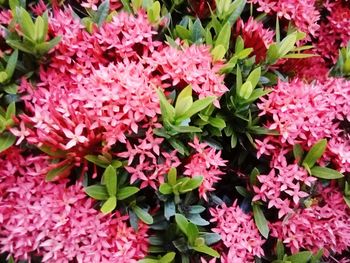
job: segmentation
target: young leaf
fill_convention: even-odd
[[[123,187],[118,189],[117,195],[117,199],[119,200],[123,200],[137,193],[140,189],[138,187],[126,186],[128,187]]]
[[[297,32],[293,32],[295,33],[290,34],[283,39],[278,45],[278,53],[280,57],[284,56],[285,55],[294,48],[294,46],[297,40]]]
[[[104,203],[101,208],[101,212],[104,214],[107,214],[111,212],[116,208],[117,202],[116,196],[110,196]]]
[[[238,96],[241,98],[246,99],[244,100],[249,99],[250,95],[251,96],[253,89],[252,83],[251,82],[247,80],[239,89],[238,92]]]
[[[25,37],[32,41],[34,41],[35,29],[35,27],[31,17],[29,13],[22,7],[17,7],[16,10],[16,17],[21,27],[21,29]]]
[[[254,89],[258,83],[261,75],[261,67],[257,67],[259,68],[254,69],[249,75],[247,79],[247,82],[250,81],[253,88]]]
[[[313,166],[315,167],[311,168],[311,174],[316,177],[324,179],[336,179],[343,178],[344,176],[343,174],[333,169],[327,168],[328,167]]]
[[[228,51],[230,41],[231,33],[231,24],[228,22],[227,21],[220,31],[220,33],[219,33],[216,41],[215,42],[215,46],[217,46],[222,45],[224,48],[226,54],[227,49]]]
[[[147,224],[153,224],[153,219],[151,215],[149,213],[142,209],[138,206],[134,205],[136,206],[133,206],[132,208],[134,212],[140,220]]]
[[[304,166],[305,164],[310,168],[312,168],[318,159],[321,157],[325,150],[327,145],[327,140],[325,139],[321,139],[323,140],[320,140],[310,149],[302,163]]]
[[[85,188],[84,189],[85,193],[91,197],[97,200],[107,200],[109,197],[106,187],[103,185],[92,185]]]
[[[7,77],[9,80],[13,75],[14,71],[16,67],[18,56],[18,51],[16,48],[15,50],[11,55],[7,63],[5,73],[6,71]]]
[[[226,51],[223,45],[217,45],[211,52],[212,56],[214,61],[222,60],[224,58]]]
[[[187,235],[187,227],[189,223],[187,219],[181,214],[175,214],[175,220],[177,225],[183,233]]]
[[[2,152],[9,148],[10,147],[15,143],[16,139],[16,137],[10,133],[4,133],[0,135],[0,152]]]
[[[203,177],[201,176],[196,176],[186,182],[180,186],[180,189],[179,189],[181,193],[185,193],[193,190],[199,187],[203,181]]]
[[[177,172],[176,168],[173,167],[171,168],[170,169],[167,176],[168,183],[172,186],[176,184],[177,178]]]
[[[38,16],[35,21],[35,28],[34,35],[34,39],[36,43],[40,43],[43,42],[45,36],[44,33],[45,27],[43,18],[40,16]]]
[[[167,183],[162,183],[164,184],[161,184],[159,188],[159,192],[163,194],[164,195],[172,194],[173,192],[173,190],[171,186]]]
[[[203,246],[197,246],[193,248],[196,251],[209,255],[213,257],[218,258],[220,257],[219,253],[215,250],[205,245],[201,245]]]
[[[201,99],[197,100],[192,104],[192,105],[190,109],[181,116],[178,117],[177,120],[181,119],[182,121],[191,117],[195,114],[199,112],[209,106],[216,98],[212,96]]]
[[[117,192],[117,178],[116,169],[114,169],[110,164],[105,170],[103,174],[103,176],[104,182],[106,186],[108,194],[111,196],[116,196]]]
[[[253,203],[252,208],[253,206],[253,210],[254,220],[259,231],[263,237],[267,238],[269,234],[269,231],[268,222],[265,217],[259,205]]]

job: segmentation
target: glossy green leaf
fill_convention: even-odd
[[[303,165],[305,165],[305,164],[310,168],[312,168],[316,162],[322,155],[326,149],[327,145],[327,140],[325,139],[321,139],[323,140],[320,140],[310,149],[305,158],[303,161]]]
[[[205,245],[201,245],[203,246],[197,246],[193,248],[195,251],[203,253],[209,255],[213,257],[218,258],[220,257],[219,253],[215,250]]]
[[[29,13],[22,7],[17,7],[16,10],[16,17],[21,27],[21,29],[26,38],[27,38],[30,40],[34,41],[35,31],[35,26],[31,17]]]
[[[253,210],[254,220],[256,225],[260,233],[263,237],[268,238],[269,232],[268,222],[265,217],[259,205],[253,203],[252,208],[253,206]]]
[[[91,197],[97,200],[107,200],[109,197],[106,187],[103,185],[92,185],[85,188],[84,189],[85,193]]]
[[[0,135],[0,152],[2,152],[9,148],[10,147],[15,143],[16,139],[16,137],[10,133],[4,133]]]
[[[117,176],[116,169],[114,169],[110,164],[105,170],[103,174],[103,179],[107,189],[108,194],[111,196],[116,196],[117,192]]]
[[[104,203],[101,208],[101,212],[104,214],[107,214],[111,212],[116,208],[117,202],[116,196],[110,196]]]
[[[199,112],[207,107],[211,104],[213,103],[213,102],[216,98],[212,96],[208,97],[194,101],[191,107],[186,113],[181,116],[180,115],[177,119],[185,120],[191,117],[195,114]]]
[[[215,44],[216,47],[220,45],[224,47],[225,52],[228,50],[230,41],[231,33],[231,25],[228,21],[221,29],[217,37],[217,41],[216,39]]]
[[[203,181],[203,177],[201,176],[196,176],[186,182],[180,186],[180,189],[179,189],[181,193],[185,193],[193,190],[199,187]]]
[[[247,82],[250,81],[253,88],[254,89],[258,83],[261,75],[261,67],[257,67],[259,68],[254,69],[249,75],[247,79]]]
[[[122,200],[126,199],[131,196],[137,193],[140,189],[137,187],[130,186],[126,186],[126,187],[119,188],[117,194],[117,198],[118,200]]]
[[[290,34],[283,39],[279,44],[278,47],[278,51],[279,57],[283,57],[284,56],[293,49],[295,44],[297,40],[297,32],[293,32],[295,33]]]
[[[238,94],[238,96],[246,100],[247,98],[248,100],[251,95],[253,90],[253,87],[250,81],[246,81],[239,89]]]
[[[313,166],[315,167],[311,168],[311,174],[316,177],[324,179],[336,179],[343,178],[344,176],[343,174],[333,169],[327,168],[328,167]]]

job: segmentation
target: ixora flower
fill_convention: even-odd
[[[253,17],[250,17],[247,22],[243,22],[241,19],[237,22],[236,27],[236,33],[243,38],[245,47],[248,48],[253,48],[253,53],[256,57],[256,62],[258,63],[263,61],[266,57],[266,53],[268,48],[273,42],[274,32],[268,29],[265,29],[262,22],[255,21]]]
[[[44,183],[43,174],[47,165],[47,156],[24,156],[19,149],[13,147],[1,154],[0,164],[2,168],[0,172],[0,253],[7,252],[16,259],[30,260],[30,255],[42,256],[42,262],[104,262],[119,262],[124,263],[135,262],[145,256],[148,248],[147,235],[147,226],[141,223],[137,232],[128,225],[128,216],[121,216],[118,211],[112,215],[104,216],[93,208],[94,203],[91,199],[87,198],[83,191],[80,183],[67,187],[67,181],[60,181],[56,183]]]
[[[257,10],[268,14],[277,14],[277,16],[293,22],[296,27],[301,31],[311,36],[316,36],[319,28],[318,21],[320,18],[320,14],[316,7],[316,0],[249,0],[250,4],[251,3],[257,4],[258,7]]]
[[[350,243],[350,212],[348,207],[345,203],[342,195],[335,187],[319,188],[320,196],[317,200],[316,203],[307,208],[298,210],[285,220],[271,224],[271,235],[280,239],[294,253],[304,249],[311,250],[314,254],[320,249],[324,249],[324,254],[326,257],[333,253],[341,253],[349,247]]]
[[[207,192],[215,190],[214,185],[216,183],[222,178],[219,177],[225,173],[220,170],[220,167],[225,166],[226,161],[221,158],[221,151],[216,153],[215,149],[210,147],[207,143],[200,143],[197,137],[195,137],[194,142],[188,144],[197,152],[191,156],[189,163],[185,165],[184,175],[193,177],[198,176],[203,176],[203,181],[199,188],[199,195],[204,198],[204,200],[208,201]]]
[[[224,204],[218,207],[209,209],[212,217],[211,221],[217,226],[211,230],[219,234],[225,247],[228,249],[223,254],[221,261],[223,263],[236,262],[240,263],[247,262],[254,262],[254,256],[261,257],[265,254],[262,248],[262,246],[265,242],[261,237],[250,214],[245,214],[240,208],[236,201],[229,207]]]
[[[282,135],[278,137],[268,136],[263,141],[258,141],[258,147],[261,149],[260,154],[263,152],[272,155],[275,160],[279,156],[279,152],[273,149],[289,149],[296,144],[301,144],[305,150],[309,150],[311,146],[321,139],[327,138],[329,142],[324,158],[332,162],[337,169],[343,171],[349,171],[349,156],[343,151],[348,148],[348,131],[344,129],[349,121],[350,105],[349,101],[350,91],[350,82],[343,79],[330,78],[322,82],[306,83],[297,79],[287,82],[280,81],[274,90],[266,98],[262,98],[261,103],[257,105],[261,111],[260,115],[265,115],[271,118],[267,123],[268,128],[277,130]]]
[[[142,10],[136,17],[122,12],[114,16],[111,22],[104,24],[90,34],[72,17],[72,13],[68,10],[56,12],[51,21],[52,31],[58,35],[62,35],[62,39],[51,54],[51,63],[40,71],[40,82],[34,85],[23,79],[20,90],[26,107],[26,112],[20,116],[20,131],[16,128],[12,129],[13,134],[18,135],[21,141],[25,137],[28,142],[42,148],[48,148],[59,153],[64,160],[55,167],[66,165],[81,165],[85,155],[103,153],[115,147],[122,149],[114,154],[129,159],[127,170],[132,174],[131,181],[138,179],[144,181],[142,187],[150,185],[154,188],[163,181],[163,176],[172,166],[176,167],[179,162],[175,154],[161,149],[162,138],[157,138],[151,130],[162,127],[158,120],[161,113],[156,89],[159,88],[164,91],[182,90],[185,86],[191,85],[196,97],[203,98],[209,96],[219,97],[228,91],[219,72],[223,63],[213,61],[209,48],[203,45],[186,47],[178,41],[178,49],[152,39],[155,33]],[[219,108],[219,100],[214,102]],[[138,154],[138,160],[134,157]]]

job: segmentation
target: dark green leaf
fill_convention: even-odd
[[[151,224],[153,223],[153,219],[152,217],[149,213],[137,206],[135,206],[132,208],[135,213],[140,220],[147,224]]]
[[[55,177],[60,177],[65,176],[69,174],[69,172],[73,166],[72,164],[67,164],[62,166],[61,166],[50,170],[47,174],[45,179],[47,180],[45,181],[51,181],[55,179],[57,178]]]
[[[327,145],[327,140],[325,139],[321,139],[323,140],[320,140],[310,149],[305,158],[303,161],[303,165],[305,164],[310,168],[312,168],[318,159],[321,157],[325,150]]]
[[[103,185],[92,185],[87,187],[83,190],[87,193],[86,194],[93,198],[97,200],[107,200],[109,197],[106,187]]]
[[[109,12],[109,0],[104,0],[99,6],[95,14],[94,15],[93,19],[96,24],[100,27],[103,23],[107,17]],[[130,13],[131,11],[130,9],[130,11],[128,10]]]
[[[117,192],[117,178],[116,169],[114,169],[110,164],[105,170],[103,174],[103,179],[107,189],[109,195],[112,196],[116,196]]]
[[[200,226],[204,226],[209,225],[209,222],[201,217],[200,214],[189,214],[187,217],[189,221],[196,225]]]
[[[215,233],[202,233],[199,235],[205,239],[206,246],[207,245],[209,246],[218,242],[221,240],[221,236],[219,234]]]
[[[187,224],[186,233],[186,234],[188,238],[189,244],[192,245],[194,244],[196,238],[198,237],[199,233],[198,229],[196,225],[190,222]]]
[[[298,253],[287,257],[287,260],[291,261],[293,263],[306,263],[311,259],[312,253],[308,251],[303,251]]]
[[[246,0],[235,0],[231,6],[229,13],[230,13],[230,16],[228,20],[231,23],[229,24],[234,24],[236,21],[240,16],[242,12],[243,11],[246,4]]]
[[[12,53],[7,62],[6,68],[6,72],[9,80],[12,77],[15,70],[18,57],[18,51],[16,48],[15,51]]]
[[[268,222],[265,217],[259,205],[253,203],[252,208],[253,206],[253,210],[254,220],[259,231],[263,237],[267,238],[269,234],[269,231]]]
[[[126,187],[119,188],[117,194],[117,198],[118,200],[122,200],[126,199],[131,196],[137,193],[140,189],[137,187],[130,186],[126,186]]]
[[[283,243],[281,240],[279,240],[277,241],[276,250],[277,258],[280,260],[282,260],[285,253],[285,251]]]

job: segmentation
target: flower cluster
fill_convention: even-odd
[[[264,255],[264,252],[261,247],[265,241],[261,238],[252,218],[250,214],[246,214],[239,208],[236,201],[229,207],[224,204],[218,207],[210,209],[210,212],[212,217],[211,222],[215,222],[216,227],[211,230],[216,233],[220,234],[224,245],[228,250],[227,254],[224,255],[221,262],[225,263],[234,262],[254,262],[254,256],[260,257]]]
[[[197,136],[192,143],[188,143],[194,150],[195,148],[196,153],[192,155],[189,163],[185,165],[185,170],[184,174],[191,177],[198,176],[203,176],[203,182],[199,188],[199,192],[200,196],[207,200],[208,200],[206,192],[215,190],[214,185],[216,183],[221,179],[220,176],[224,174],[220,169],[220,167],[225,166],[226,161],[221,158],[221,153],[220,151],[216,153],[214,148],[211,148],[208,144],[204,143],[199,143]]]
[[[297,252],[302,249],[312,250],[315,254],[320,249],[324,249],[324,253],[327,257],[332,252],[340,253],[348,248],[350,244],[350,234],[349,209],[343,200],[342,194],[332,187],[320,189],[321,195],[315,199],[312,205],[304,209],[300,209],[285,220],[276,222],[272,224],[272,236],[276,237],[282,240],[293,253]]]
[[[343,129],[342,125],[347,125],[350,107],[349,103],[350,89],[349,82],[341,79],[330,79],[323,83],[312,83],[308,84],[296,79],[290,82],[280,82],[272,93],[267,98],[263,98],[261,103],[258,106],[261,111],[260,115],[265,115],[270,116],[272,120],[267,123],[268,128],[275,129],[280,133],[281,137],[279,138],[271,136],[265,138],[263,142],[257,141],[259,145],[259,154],[272,154],[276,158],[280,152],[273,150],[277,148],[287,149],[296,144],[301,144],[307,150],[320,139],[327,138],[331,141],[328,146],[330,156],[334,156],[336,158],[329,158],[340,171],[349,171],[347,155],[344,151],[348,148],[347,132]],[[331,149],[333,145],[336,149]]]
[[[148,247],[147,234],[147,226],[141,224],[137,232],[127,225],[128,216],[121,216],[118,212],[113,215],[104,216],[94,209],[92,199],[88,199],[82,190],[82,186],[79,182],[66,188],[66,181],[61,181],[57,183],[46,183],[43,179],[43,174],[47,165],[47,158],[43,156],[25,156],[16,148],[9,148],[1,157],[0,189],[2,194],[0,200],[0,209],[1,219],[0,236],[1,252],[8,252],[18,259],[27,260],[33,254],[42,257],[42,262],[69,262],[73,260],[80,262],[128,262],[135,262],[139,259],[144,257]]]

